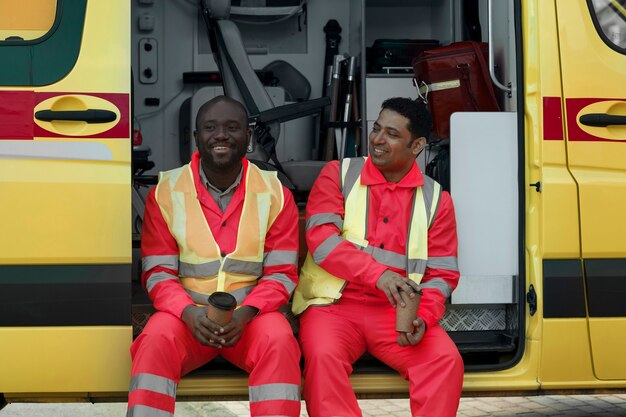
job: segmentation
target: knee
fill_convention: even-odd
[[[301,347],[306,367],[313,366],[319,366],[328,369],[338,369],[343,367],[340,353],[337,346],[326,343],[321,337],[316,340],[301,340]]]
[[[255,344],[265,350],[281,354],[295,353],[299,356],[299,348],[290,326],[282,314],[278,313],[275,317],[266,317],[261,319],[258,324],[261,329],[257,334],[257,338],[255,340]]]
[[[447,374],[451,377],[455,377],[457,376],[461,378],[463,377],[464,369],[464,365],[463,360],[459,352],[455,346],[449,347],[451,348],[440,351],[435,360],[435,367],[440,369],[440,372]]]
[[[458,349],[454,348],[449,350],[445,356],[445,359],[451,368],[452,369],[458,372],[463,373],[464,365],[462,357],[459,352]]]

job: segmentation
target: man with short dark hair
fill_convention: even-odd
[[[128,407],[128,416],[174,416],[176,387],[183,375],[220,355],[249,373],[249,395],[251,416],[300,416],[300,352],[290,326],[278,308],[287,303],[297,283],[298,213],[291,193],[281,185],[274,173],[262,171],[244,159],[251,135],[246,111],[241,103],[221,95],[204,104],[198,111],[194,136],[198,150],[187,165],[161,174],[158,185],[148,195],[142,233],[142,283],[157,310],[131,348],[133,362]],[[218,291],[231,293],[238,305],[229,324],[221,325],[207,318],[208,296]]]
[[[424,147],[431,130],[431,118],[423,102],[402,98],[393,98],[384,102],[369,138],[369,157],[330,162],[322,171],[311,191],[307,205],[306,241],[309,251],[294,295],[293,311],[300,316],[300,344],[305,361],[304,376],[304,397],[310,417],[362,416],[349,380],[353,363],[367,351],[397,371],[410,382],[410,403],[412,416],[452,417],[457,413],[463,379],[463,362],[455,344],[438,324],[445,311],[445,302],[458,283],[456,224],[452,200],[435,181],[421,174],[415,160]],[[404,308],[407,302],[421,294],[420,305],[411,332],[395,332],[396,309]]]

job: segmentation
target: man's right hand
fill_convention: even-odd
[[[188,327],[193,335],[201,344],[215,348],[222,348],[224,343],[226,342],[221,335],[225,330],[219,325],[207,318],[207,308],[194,305],[188,305],[183,311],[181,318]]]
[[[384,292],[392,306],[395,307],[398,302],[403,308],[406,304],[403,297],[415,297],[417,292],[419,292],[419,287],[417,283],[390,270],[386,270],[379,278],[376,283],[377,288]]]

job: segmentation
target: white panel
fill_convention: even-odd
[[[417,91],[412,82],[413,75],[402,76],[396,75],[392,76],[370,76],[366,77],[366,114],[367,120],[372,122],[376,120],[380,111],[381,105],[385,99],[393,97],[406,97],[414,99],[417,97]]]
[[[486,302],[490,297],[490,290],[509,293],[505,286],[512,282],[511,277],[518,275],[518,178],[517,145],[517,114],[508,112],[453,113],[451,120],[451,187],[457,221],[459,244],[459,266],[462,276],[477,277],[470,294],[463,283],[454,297],[467,302]],[[504,281],[496,284],[497,280]]]
[[[112,160],[112,154],[110,150],[106,145],[96,142],[56,142],[28,141],[20,140],[14,141],[4,140],[0,142],[0,158],[21,159],[39,159],[62,160],[96,160],[105,161]]]

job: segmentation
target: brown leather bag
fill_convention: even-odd
[[[434,140],[450,138],[450,117],[453,112],[462,111],[499,111],[499,107],[489,74],[488,65],[488,43],[479,43],[471,41],[464,41],[455,43],[442,47],[424,51],[414,59],[412,63],[416,84],[422,97],[426,99],[433,119]]]

